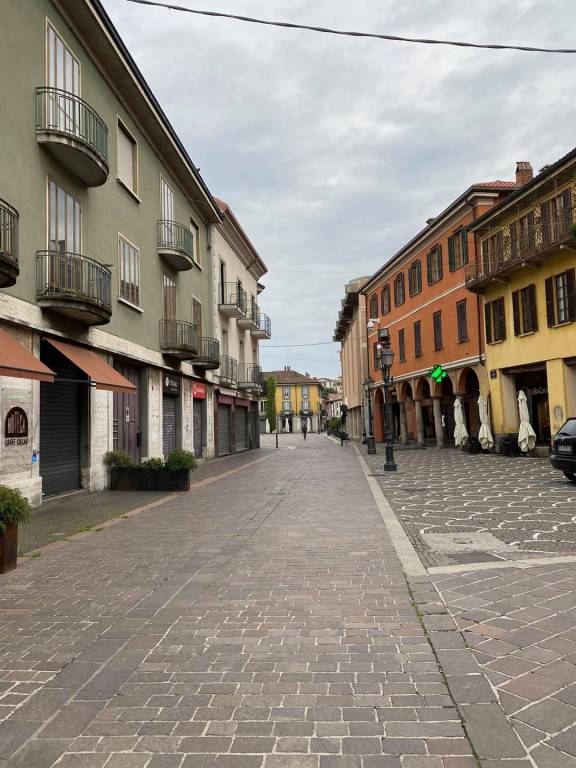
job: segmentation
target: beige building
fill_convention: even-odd
[[[365,297],[361,292],[363,285],[370,278],[364,277],[348,283],[345,288],[345,294],[334,334],[334,341],[341,341],[341,366],[342,404],[347,405],[347,431],[352,439],[361,439],[365,432],[363,403],[364,395],[363,383],[368,375],[367,340],[367,321]]]

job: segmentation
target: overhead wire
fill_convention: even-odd
[[[228,19],[253,24],[341,36],[375,39],[391,42],[395,42],[491,50],[509,50],[532,53],[565,54],[576,54],[576,49],[568,48],[551,48],[540,46],[532,46],[513,44],[483,43],[476,43],[465,41],[428,38],[419,38],[378,33],[343,30],[326,27],[288,22],[267,20],[260,18],[222,12],[197,9],[168,3],[161,3],[154,0],[126,0],[129,2],[203,16]]]

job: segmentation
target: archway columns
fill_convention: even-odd
[[[442,421],[441,399],[438,397],[433,397],[433,410],[435,426],[436,442],[438,448],[443,448],[445,443],[444,438],[444,431]]]
[[[417,441],[420,446],[424,446],[425,444],[424,420],[423,417],[422,404],[420,399],[415,399],[414,402],[415,406],[416,428],[417,437]]]

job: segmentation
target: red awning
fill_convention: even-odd
[[[7,332],[0,328],[0,375],[10,377],[39,380],[53,383],[55,374],[37,358],[29,352],[15,339]]]
[[[94,383],[97,389],[120,392],[133,393],[137,390],[135,386],[112,367],[100,356],[90,349],[51,339],[45,339],[50,344],[79,368],[88,375],[90,381]]]

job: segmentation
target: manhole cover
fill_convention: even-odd
[[[464,553],[493,552],[513,552],[515,548],[498,539],[489,532],[475,532],[433,533],[425,533],[421,536],[430,549],[436,552],[445,554]]]

